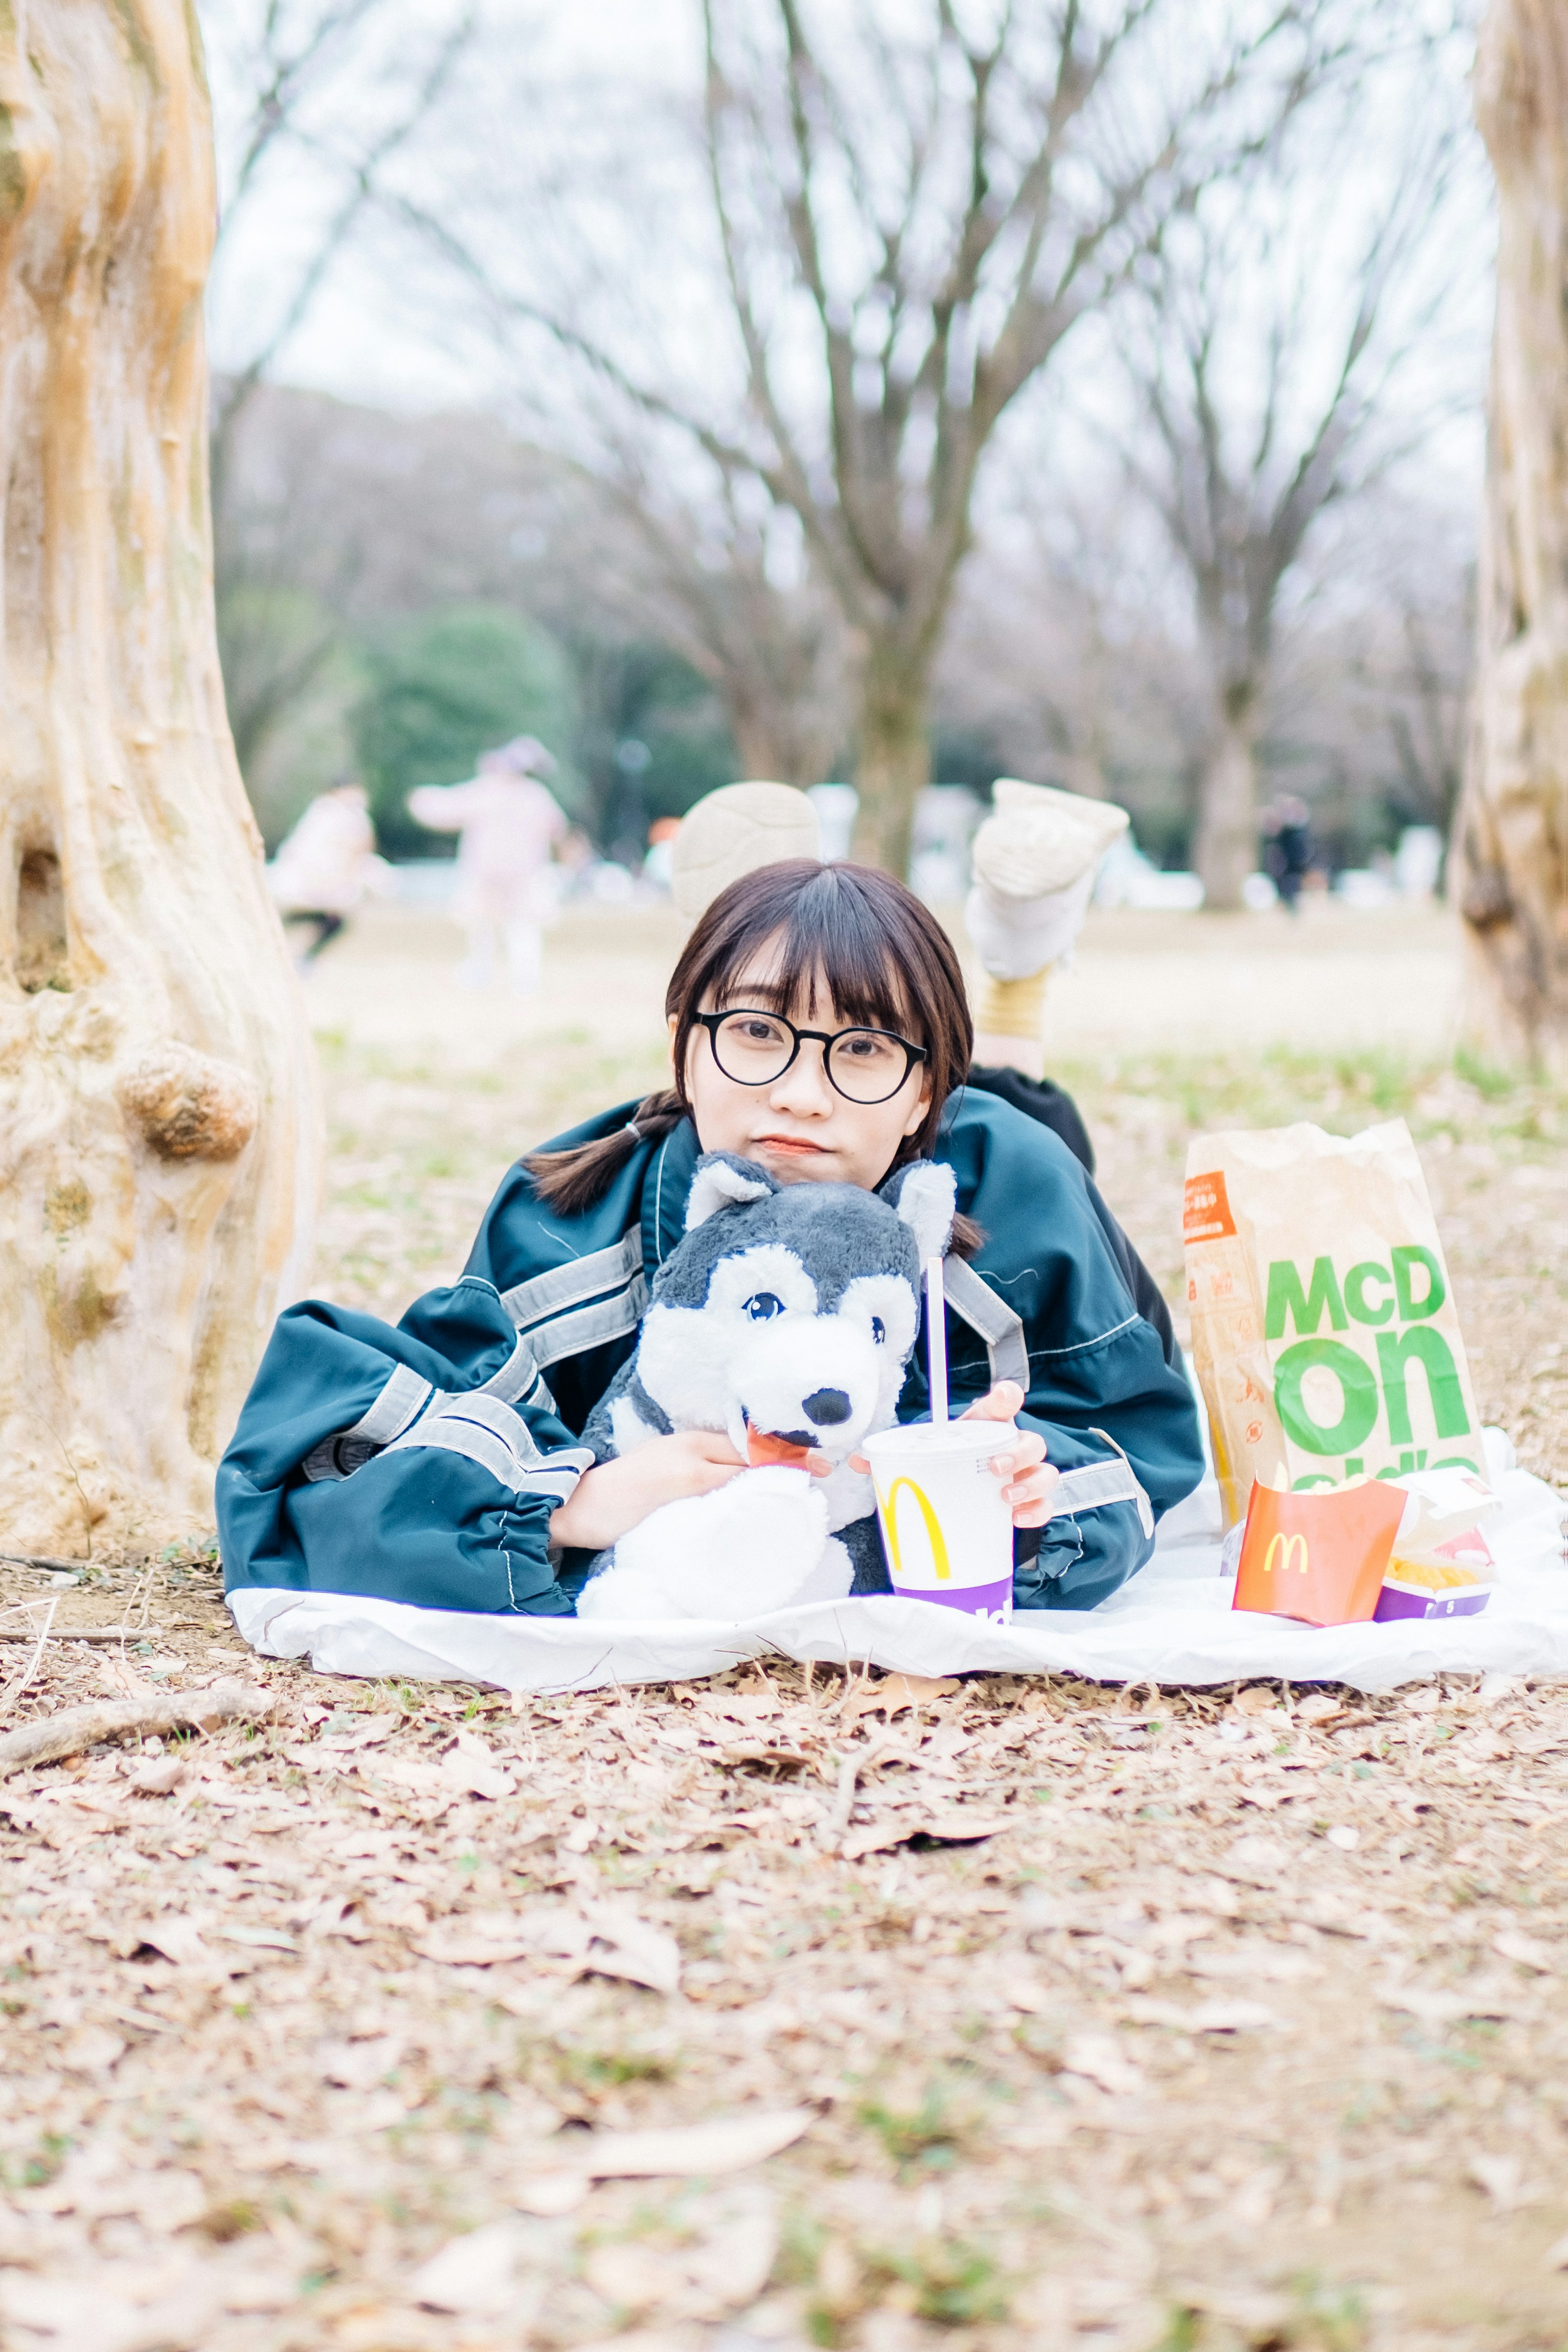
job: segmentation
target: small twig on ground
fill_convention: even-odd
[[[132,1629],[119,1625],[106,1627],[51,1627],[47,1637],[55,1642],[70,1641],[99,1644],[122,1644],[129,1639],[139,1641],[167,1635],[169,1629],[162,1626],[147,1625]],[[0,1627],[0,1642],[31,1641],[35,1637],[30,1631]]]
[[[0,1562],[22,1565],[41,1570],[64,1571],[78,1574],[83,1572],[92,1564],[87,1560],[76,1560],[50,1556],[13,1554],[0,1550]]]
[[[858,1779],[879,1759],[883,1749],[891,1744],[886,1734],[873,1740],[862,1752],[847,1754],[841,1762],[834,1801],[824,1832],[824,1843],[829,1851],[836,1851],[847,1832],[856,1798]]]
[[[205,1689],[160,1695],[157,1698],[89,1704],[27,1724],[0,1738],[0,1778],[28,1766],[54,1761],[111,1739],[131,1736],[152,1737],[188,1727],[209,1729],[222,1723],[254,1720],[269,1713],[276,1703],[272,1693],[226,1679]]]
[[[20,1614],[29,1622],[22,1629],[6,1629],[9,1638],[33,1643],[32,1654],[18,1678],[5,1687],[2,1696],[7,1707],[14,1704],[25,1692],[37,1670],[58,1606],[57,1595],[18,1602],[0,1611],[0,1615]]]

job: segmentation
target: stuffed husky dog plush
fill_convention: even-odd
[[[886,1589],[871,1480],[847,1462],[870,1433],[891,1426],[918,1327],[922,1263],[948,1245],[956,1201],[952,1170],[927,1160],[899,1168],[875,1194],[853,1186],[806,1182],[781,1186],[756,1162],[716,1152],[699,1160],[689,1195],[684,1239],[655,1275],[636,1350],[591,1415],[582,1434],[601,1462],[658,1435],[694,1428],[725,1433],[752,1465],[714,1493],[663,1505],[596,1559],[578,1601],[579,1616],[741,1618],[795,1602]],[[831,1476],[812,1476],[804,1465],[813,1451],[832,1461]]]

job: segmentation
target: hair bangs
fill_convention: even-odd
[[[921,1019],[886,926],[841,867],[821,866],[779,908],[780,920],[769,941],[777,950],[766,980],[746,976],[746,967],[759,961],[758,928],[766,910],[759,907],[751,924],[736,931],[706,977],[703,992],[717,1005],[743,995],[758,997],[779,1013],[800,1008],[810,1020],[833,1012],[843,1021],[913,1034],[910,1042],[922,1044]]]

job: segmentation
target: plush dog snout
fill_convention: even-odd
[[[843,1390],[823,1387],[803,1399],[803,1410],[811,1422],[820,1426],[834,1426],[849,1419],[852,1408],[849,1395]]]

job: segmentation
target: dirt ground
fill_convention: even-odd
[[[273,1711],[251,1727],[89,1751],[0,1780],[0,2340],[16,2352],[442,2352],[618,2341],[622,2352],[1085,2346],[1089,2351],[1556,2351],[1568,2343],[1568,1688],[1461,1677],[1383,1699],[1270,1685],[1191,1694],[985,1677],[954,1687],[754,1667],[706,1685],[555,1699],[335,1680],[249,1657],[231,1630],[210,1557],[172,1546],[162,1559],[1,1572],[0,1599],[55,1604],[51,1639],[0,1645],[0,1713],[17,1725],[89,1699],[164,1696],[229,1675],[266,1691]],[[1568,1486],[1566,1102],[1451,1058],[1449,940],[1441,918],[1322,915],[1305,924],[1099,917],[1057,1003],[1052,1064],[1091,1118],[1105,1192],[1175,1302],[1180,1296],[1176,1202],[1187,1135],[1203,1126],[1408,1118],[1426,1160],[1485,1413],[1511,1430],[1526,1465]],[[438,918],[381,913],[312,977],[333,1142],[318,1286],[386,1315],[456,1270],[483,1203],[517,1150],[659,1079],[659,1000],[674,939],[661,916],[579,916],[553,939],[548,994],[527,1007],[455,989],[453,935]]]

